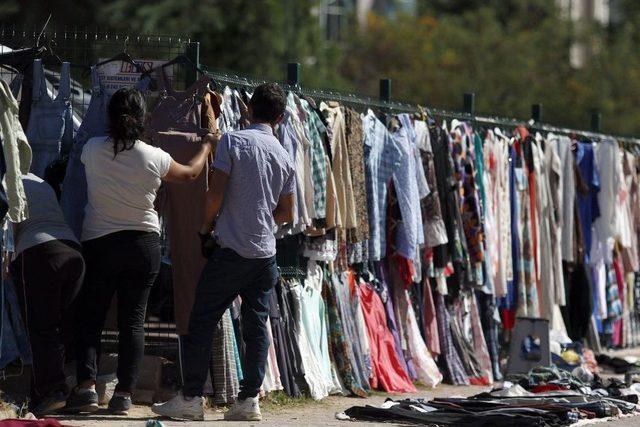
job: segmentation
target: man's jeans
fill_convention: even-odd
[[[196,291],[195,300],[190,317],[188,333],[184,340],[184,380],[183,395],[188,396],[201,396],[207,375],[208,363],[211,356],[211,346],[215,327],[234,300],[239,294],[242,299],[242,330],[246,348],[246,354],[243,366],[244,379],[240,382],[241,389],[238,398],[243,399],[257,396],[264,378],[269,345],[266,323],[269,313],[270,295],[278,279],[278,272],[275,257],[260,259],[251,259],[243,258],[231,249],[222,248],[216,250],[203,269]]]

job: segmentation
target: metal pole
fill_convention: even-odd
[[[379,88],[379,97],[381,101],[386,102],[390,102],[391,98],[391,79],[385,78],[384,79],[380,79]]]
[[[533,104],[531,107],[531,118],[533,122],[538,123],[542,121],[542,115],[543,109],[542,104]]]
[[[299,87],[300,82],[301,64],[299,63],[288,63],[287,68],[286,81],[287,85],[295,87]]]
[[[475,93],[464,93],[463,96],[463,109],[464,113],[470,116],[475,116]]]
[[[591,115],[591,130],[594,132],[600,133],[601,132],[602,124],[602,116],[599,110],[595,109],[593,109]]]
[[[191,42],[186,45],[185,55],[196,67],[200,68],[200,59],[199,42]],[[198,79],[197,70],[192,68],[193,67],[188,67],[185,73],[185,87],[188,87],[195,83]]]

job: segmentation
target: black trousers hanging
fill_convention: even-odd
[[[563,269],[567,304],[561,308],[563,319],[567,328],[567,332],[570,338],[575,341],[582,341],[587,335],[590,320],[593,310],[593,289],[592,280],[588,270],[584,263],[570,263],[563,261]]]

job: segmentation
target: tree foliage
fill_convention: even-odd
[[[392,15],[386,18],[372,14],[365,29],[351,28],[339,46],[324,40],[317,11],[322,0],[115,0],[108,2],[97,0],[4,0],[0,7],[0,21],[39,28],[51,11],[53,28],[73,27],[140,34],[164,34],[187,35],[201,42],[201,62],[209,67],[280,81],[284,78],[286,62],[303,63],[302,84],[311,87],[335,88],[376,96],[380,77],[393,78],[393,99],[458,110],[462,103],[462,93],[472,91],[477,94],[476,105],[479,112],[528,119],[532,102],[544,104],[544,120],[555,124],[583,128],[588,126],[590,109],[599,108],[602,112],[605,131],[640,135],[639,111],[640,85],[640,4],[637,0],[620,0],[616,23],[608,28],[580,25],[577,32],[572,22],[561,16],[556,0],[418,0],[417,16]],[[570,49],[577,41],[588,47],[590,55],[584,67],[574,70],[570,65]]]

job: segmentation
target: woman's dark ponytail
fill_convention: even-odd
[[[111,98],[108,107],[109,129],[109,135],[113,141],[114,157],[120,152],[131,149],[144,133],[144,123],[146,112],[146,104],[141,93],[135,89],[123,88],[116,91]]]

